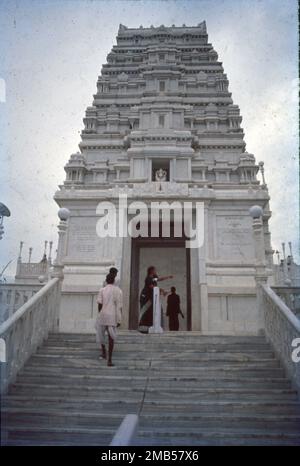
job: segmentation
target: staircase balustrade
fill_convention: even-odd
[[[0,283],[0,324],[9,318],[13,313],[23,305],[37,292],[42,288],[43,284],[31,283],[26,283],[22,284],[16,283],[10,284],[4,283]]]
[[[280,286],[272,286],[272,289],[295,315],[300,319],[300,287],[288,286],[278,287]]]
[[[5,392],[10,384],[14,381],[18,373],[22,368],[27,360],[32,355],[48,336],[49,331],[56,331],[58,328],[58,318],[61,289],[61,280],[57,277],[52,279],[44,286],[0,326],[0,339],[3,349],[1,353],[1,393]]]
[[[300,362],[293,362],[292,354],[295,348],[293,344],[296,340],[300,341],[300,321],[288,307],[272,289],[267,285],[263,285],[262,302],[260,303],[262,307],[264,318],[264,324],[266,336],[272,345],[275,352],[300,393]]]

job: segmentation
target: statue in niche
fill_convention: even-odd
[[[159,168],[155,173],[155,181],[161,182],[163,181],[167,181],[167,171],[162,168]]]

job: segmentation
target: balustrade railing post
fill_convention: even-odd
[[[54,320],[53,327],[52,331],[59,331],[59,320],[61,297],[62,282],[64,275],[63,276],[64,263],[64,259],[66,244],[66,236],[67,232],[68,220],[70,215],[70,211],[66,208],[60,208],[58,212],[58,216],[60,220],[58,227],[58,243],[57,254],[52,267],[50,274],[51,278],[59,278],[59,282],[57,292],[57,297],[56,316]]]
[[[149,333],[163,333],[163,329],[161,325],[161,311],[160,294],[160,290],[158,286],[153,287],[153,326],[149,328]]]
[[[264,329],[264,317],[263,294],[263,286],[267,283],[268,277],[266,266],[265,244],[264,239],[264,234],[262,218],[263,216],[263,209],[259,206],[252,206],[249,211],[250,214],[253,220],[252,226],[253,230],[254,245],[255,263],[255,272],[256,294],[256,299],[258,312],[259,326],[259,330],[262,332]]]

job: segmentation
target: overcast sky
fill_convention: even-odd
[[[206,19],[209,39],[217,51],[227,73],[234,102],[240,106],[247,150],[265,163],[265,174],[271,197],[272,218],[270,225],[274,250],[280,248],[282,241],[293,241],[295,257],[299,247],[298,188],[297,53],[297,0],[205,0],[156,1],[56,0],[0,1],[1,61],[0,70],[0,200],[10,207],[11,217],[5,220],[5,235],[0,244],[0,268],[13,258],[9,273],[14,274],[20,239],[24,241],[25,258],[28,257],[28,247],[33,246],[33,260],[41,260],[44,240],[56,240],[57,207],[52,198],[58,186],[65,179],[64,166],[71,153],[77,151],[85,108],[92,103],[92,96],[96,89],[96,81],[107,55],[115,41],[119,23],[132,27],[156,25],[194,25]]]

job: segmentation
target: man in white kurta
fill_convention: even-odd
[[[114,279],[116,278],[109,274],[106,278],[107,285],[103,288],[100,289],[97,300],[98,304],[99,314],[96,321],[95,326],[97,334],[96,333],[97,342],[101,345],[102,353],[102,357],[106,359],[105,334],[107,331],[109,340],[108,351],[108,366],[112,366],[112,355],[114,344],[116,337],[116,328],[121,322],[122,298],[122,292],[119,287],[114,285]]]

